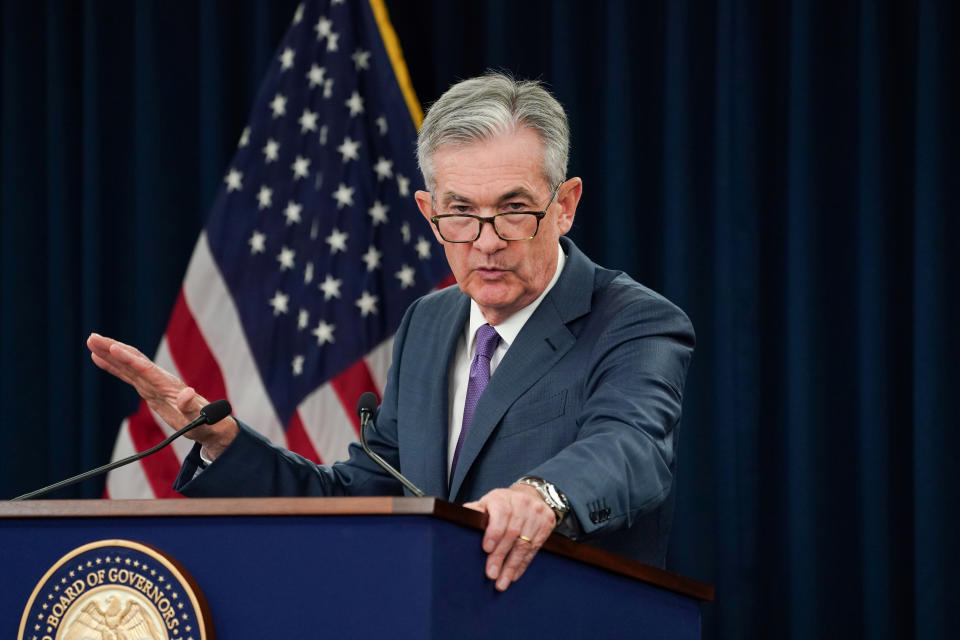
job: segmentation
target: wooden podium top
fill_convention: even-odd
[[[12,502],[0,502],[0,518],[167,517],[292,516],[358,515],[421,515],[434,517],[477,530],[484,530],[487,515],[435,498],[388,497],[322,498],[236,498],[171,500],[47,500]],[[714,591],[712,586],[583,544],[577,543],[555,533],[542,547],[551,552],[690,597],[706,601],[713,601]]]

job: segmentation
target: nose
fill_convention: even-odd
[[[473,243],[473,247],[484,253],[493,253],[504,248],[508,244],[497,235],[492,222],[481,224],[481,229],[480,236]]]

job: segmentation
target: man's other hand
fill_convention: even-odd
[[[523,485],[515,485],[507,489],[496,489],[483,496],[480,500],[464,504],[465,507],[488,513],[488,522],[482,542],[484,551],[488,554],[486,565],[486,576],[495,582],[496,590],[505,591],[511,583],[519,579],[537,552],[550,535],[556,524],[556,516],[534,487]]]

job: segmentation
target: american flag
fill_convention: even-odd
[[[449,269],[412,197],[421,184],[413,153],[420,114],[381,0],[323,0],[300,5],[267,73],[206,226],[196,244],[181,291],[154,361],[177,375],[210,400],[228,397],[235,415],[280,444],[315,461],[328,463],[345,457],[348,444],[357,439],[356,400],[363,391],[383,391],[394,333],[407,306],[417,297],[449,281]],[[106,494],[113,498],[176,497],[170,486],[191,444],[182,439],[169,448],[108,475]],[[137,412],[123,421],[113,453],[113,460],[147,449],[173,431],[141,401]]]

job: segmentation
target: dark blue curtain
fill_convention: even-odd
[[[454,81],[492,67],[546,80],[569,110],[574,137],[570,174],[584,177],[584,198],[572,236],[596,261],[624,270],[681,304],[695,322],[699,341],[686,392],[671,569],[717,585],[717,602],[704,607],[706,638],[950,637],[957,602],[959,475],[954,461],[960,440],[952,401],[959,377],[960,277],[960,213],[950,183],[960,175],[958,9],[953,2],[783,2],[741,1],[471,2],[388,1],[418,95],[427,104]],[[115,335],[152,353],[159,341],[195,240],[265,69],[296,2],[49,2],[2,2],[0,35],[0,496],[8,497],[107,461],[118,424],[136,406],[134,394],[90,365],[82,342],[91,330]],[[96,497],[103,487],[92,481],[58,497]]]

